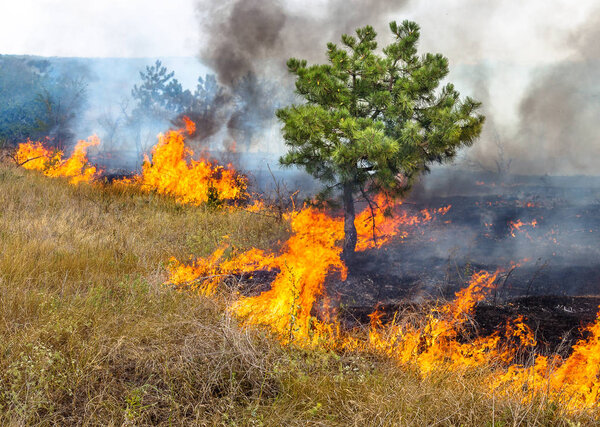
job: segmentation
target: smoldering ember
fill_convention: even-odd
[[[0,34],[0,425],[598,425],[600,419],[600,95],[599,6],[592,0],[583,0],[576,9],[567,0],[533,1],[518,5],[460,0],[451,2],[381,1],[180,0],[170,5],[136,0],[84,6],[69,0],[60,5],[7,4],[0,7],[7,24]]]

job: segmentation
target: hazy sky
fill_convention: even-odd
[[[0,5],[0,54],[31,54],[47,56],[140,57],[171,56],[193,56],[198,53],[202,40],[202,27],[198,21],[195,0],[107,0],[90,2],[79,0],[3,0]],[[570,53],[564,48],[571,31],[583,22],[599,0],[420,0],[412,0],[397,13],[394,1],[390,1],[390,19],[413,18],[422,25],[423,49],[441,51],[454,62],[470,62],[483,60],[518,62],[534,64],[564,59]],[[315,14],[326,0],[292,1],[285,2],[293,9]]]
[[[198,24],[195,14],[193,0],[171,0],[167,1],[145,0],[104,0],[96,1],[74,0],[1,0],[0,5],[0,53],[9,54],[31,54],[48,56],[137,57],[173,56],[194,56],[197,51]]]
[[[519,173],[600,173],[600,143],[597,118],[600,113],[600,88],[597,83],[600,55],[600,0],[389,0],[254,0],[270,10],[261,14],[275,20],[284,15],[271,46],[253,49],[253,37],[262,31],[265,21],[260,21],[259,28],[242,25],[247,16],[235,21],[229,35],[221,33],[209,39],[208,32],[222,27],[218,19],[228,19],[232,10],[244,9],[247,0],[105,0],[90,2],[83,0],[0,0],[0,54],[26,54],[48,56],[115,57],[200,57],[200,52],[215,52],[206,46],[232,46],[224,42],[231,40],[251,56],[250,61],[263,70],[263,57],[283,63],[289,57],[325,51],[326,42],[339,40],[338,30],[347,22],[356,25],[373,24],[380,33],[381,46],[390,36],[384,25],[391,20],[413,19],[421,26],[420,52],[440,52],[450,59],[450,78],[461,92],[482,101],[488,120],[480,142],[468,152],[469,156],[492,160],[497,150],[495,135],[499,134]],[[250,17],[261,18],[250,6]],[[362,22],[364,16],[379,22]],[[204,56],[204,63],[209,64],[211,58]],[[310,27],[308,32],[302,33],[304,26]],[[286,44],[280,38],[288,34]],[[313,55],[311,60],[322,60]]]

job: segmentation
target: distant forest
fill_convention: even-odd
[[[0,147],[12,146],[27,140],[45,140],[47,144],[63,150],[71,146],[75,139],[87,136],[81,132],[98,133],[108,147],[126,143],[130,149],[134,143],[138,151],[145,149],[143,135],[149,134],[154,142],[157,131],[164,130],[165,126],[180,125],[182,116],[187,115],[200,122],[214,123],[217,112],[227,101],[224,89],[218,84],[214,75],[198,76],[195,89],[185,89],[175,76],[162,62],[139,59],[46,58],[27,56],[0,55]],[[206,132],[211,133],[215,130],[205,126]],[[93,124],[84,122],[93,116]]]
[[[49,59],[2,55],[0,59],[0,145],[12,145],[27,139],[51,138],[58,148],[61,148],[74,137],[72,129],[73,124],[86,102],[86,83],[81,73],[64,73],[52,65]]]

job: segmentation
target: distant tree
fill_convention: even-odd
[[[226,112],[226,108],[231,101],[231,97],[219,83],[214,75],[206,75],[204,78],[200,76],[198,79],[192,102],[188,109],[181,113],[176,121],[177,125],[181,125],[181,117],[185,115],[191,119],[197,124],[196,137],[201,140],[216,133],[221,127],[225,120]]]
[[[194,93],[194,109],[200,112],[204,112],[213,108],[214,106],[219,104],[219,99],[224,97],[224,91],[223,87],[219,85],[214,75],[206,75],[205,78],[199,77],[195,92]]]
[[[40,134],[38,127],[38,120],[43,117],[45,112],[43,105],[39,103],[37,97],[42,92],[45,75],[45,71],[49,67],[48,63],[37,63],[33,65],[22,57],[8,56],[0,56],[0,144],[11,145],[29,138],[37,138]]]
[[[37,119],[37,131],[50,138],[56,148],[63,150],[74,141],[75,134],[73,128],[86,99],[87,83],[81,78],[61,77],[49,87],[44,87],[41,93],[38,94],[37,99],[38,103],[43,105],[45,114]]]
[[[171,122],[175,126],[183,126],[182,116],[189,116],[197,125],[197,136],[202,139],[215,133],[223,123],[224,108],[229,102],[231,98],[218,83],[214,75],[208,75],[203,78],[199,77],[194,92],[183,88],[179,81],[174,77],[175,73],[170,71],[157,60],[154,65],[146,67],[145,71],[140,72],[141,84],[135,85],[132,91],[132,96],[136,104],[131,119],[135,122],[145,122],[149,124],[158,120]]]
[[[493,123],[486,123],[486,135],[481,138],[487,137],[488,140],[492,139],[496,150],[495,156],[490,156],[488,155],[481,159],[475,157],[467,160],[467,165],[485,172],[493,173],[502,176],[509,175],[514,158],[506,156],[505,141],[502,140],[498,131]],[[483,162],[484,158],[487,162]],[[493,160],[493,164],[489,163]]]
[[[153,66],[147,66],[145,70],[140,72],[140,77],[143,82],[139,85],[134,85],[132,92],[132,96],[136,103],[136,113],[154,117],[168,119],[174,114],[179,114],[185,107],[187,97],[191,98],[189,91],[184,91],[180,83],[174,78],[174,72],[169,72],[158,59]]]
[[[379,191],[401,195],[409,189],[415,177],[434,162],[441,162],[454,157],[460,147],[471,145],[480,134],[485,117],[478,113],[479,103],[468,97],[462,100],[452,84],[448,83],[438,90],[438,86],[448,73],[448,60],[440,54],[417,55],[417,45],[420,34],[419,25],[405,20],[401,25],[391,21],[389,26],[395,40],[382,50],[383,56],[377,53],[376,33],[371,26],[357,29],[356,36],[342,35],[342,48],[330,42],[327,46],[328,64],[307,66],[307,61],[291,58],[287,63],[289,71],[296,75],[296,92],[306,100],[304,104],[290,106],[277,111],[277,116],[283,124],[283,135],[289,150],[280,160],[283,165],[297,165],[333,188],[341,189],[345,216],[344,228],[345,236],[343,251],[344,257],[349,258],[354,254],[357,238],[355,221],[354,201],[357,194],[367,195]]]
[[[7,56],[0,56],[0,137],[0,143],[12,145],[29,139],[41,139],[48,136],[61,149],[72,141],[73,133],[71,129],[84,105],[86,96],[86,85],[82,76],[69,76],[55,70],[49,60],[18,56]]]

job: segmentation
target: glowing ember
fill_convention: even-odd
[[[402,202],[395,202],[383,194],[379,194],[374,199],[372,204],[373,210],[369,206],[355,217],[355,222],[358,238],[356,249],[358,251],[362,251],[373,248],[379,248],[386,243],[393,237],[401,238],[405,238],[409,235],[405,226],[415,226],[429,222],[433,219],[433,214],[444,215],[450,210],[450,206],[430,211],[426,210],[421,210],[420,215],[410,215],[405,211],[400,209]]]
[[[524,227],[528,227],[535,228],[537,225],[537,221],[535,218],[533,221],[529,222],[524,222],[520,220],[514,221],[510,221],[509,224],[510,230],[512,237],[516,236],[515,232],[522,232]]]

